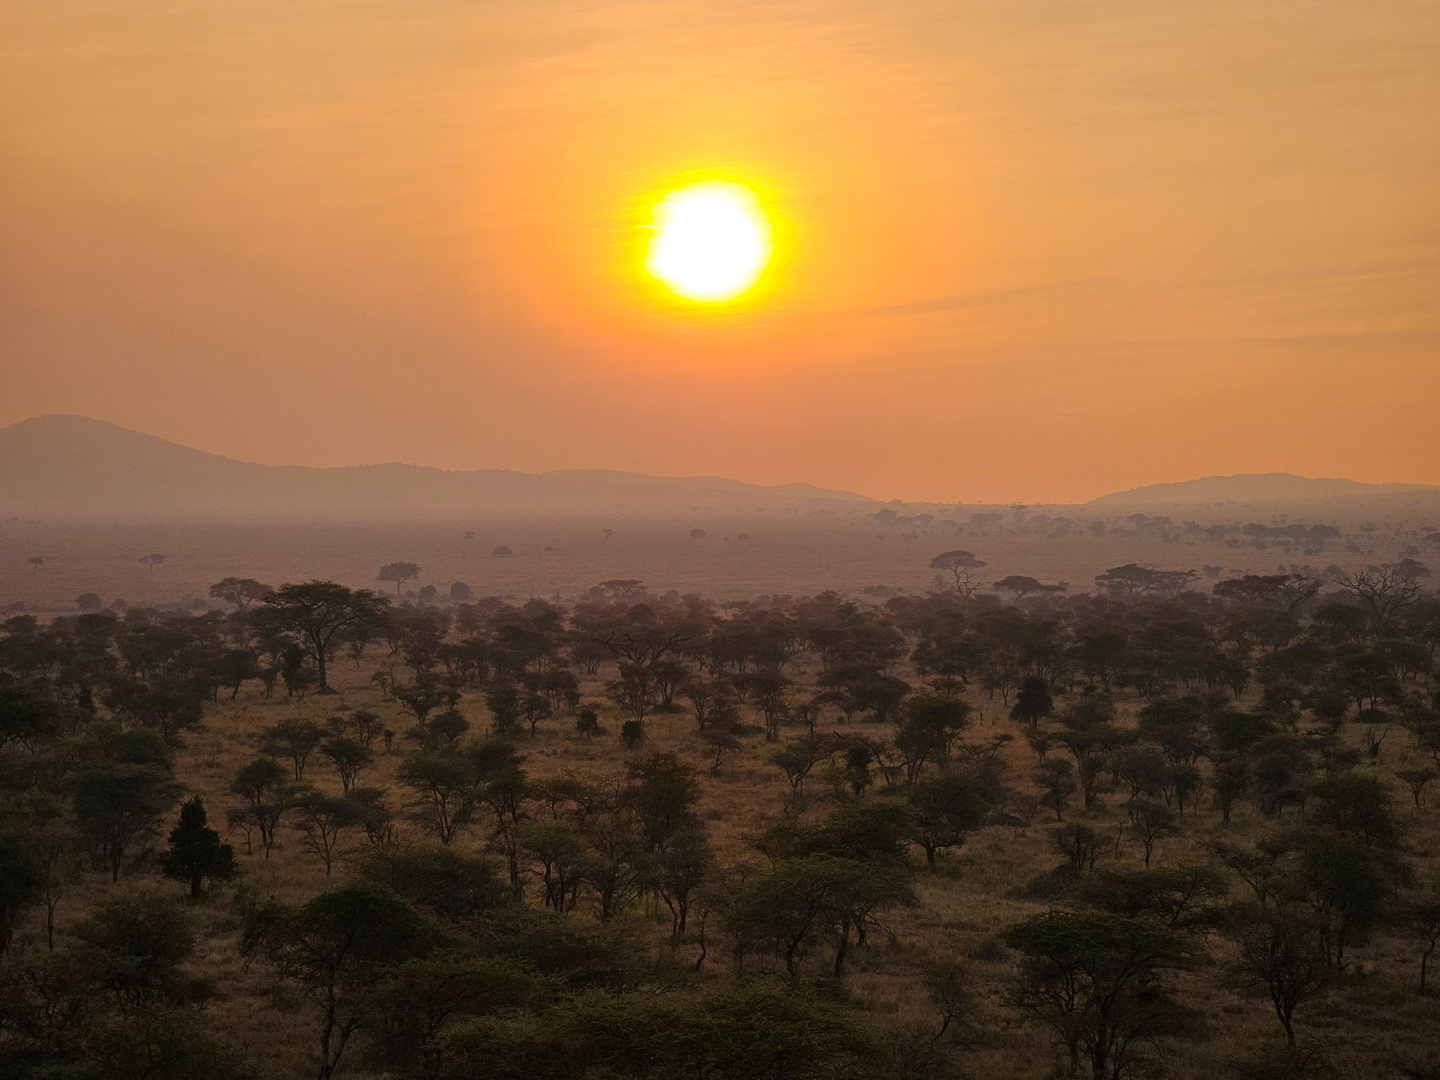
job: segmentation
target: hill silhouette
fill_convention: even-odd
[[[1380,495],[1440,493],[1440,486],[1391,483],[1364,483],[1346,479],[1312,478],[1286,473],[1261,473],[1208,477],[1180,482],[1156,484],[1104,495],[1085,504],[1090,507],[1157,505],[1199,505],[1223,503],[1265,503]]]
[[[770,509],[873,504],[865,496],[798,483],[766,487],[718,477],[663,477],[609,470],[562,470],[540,473],[500,470],[457,471],[395,463],[329,468],[260,465],[208,453],[88,417],[55,415],[29,419],[0,430],[0,517],[161,518],[173,520],[252,517],[385,519],[406,518],[454,518],[490,514],[569,515],[603,510],[652,513],[683,512],[696,508]]]
[[[452,471],[397,462],[339,467],[268,466],[209,453],[84,416],[50,415],[22,421],[0,431],[0,517],[55,517],[103,520],[153,518],[173,520],[265,518],[382,520],[462,518],[479,515],[568,516],[602,511],[654,515],[681,514],[692,510],[875,509],[877,499],[802,483],[766,486],[713,476],[667,477],[600,469],[568,469],[537,473],[508,470]],[[1280,503],[1382,496],[1440,494],[1440,485],[1370,484],[1343,479],[1316,479],[1283,472],[1211,477],[1145,486],[1104,495],[1083,505],[1090,508]]]

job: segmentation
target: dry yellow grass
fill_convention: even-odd
[[[927,960],[939,957],[966,959],[975,983],[978,1025],[987,1033],[967,1055],[974,1074],[1011,1077],[1044,1075],[1052,1054],[1044,1033],[1019,1026],[997,1002],[1011,974],[1010,962],[993,946],[996,933],[1045,905],[1010,898],[1012,889],[1054,865],[1045,810],[1029,828],[982,828],[963,847],[943,854],[935,871],[917,873],[918,906],[892,913],[867,948],[857,949],[848,985],[851,1000],[879,1018],[925,1022],[933,1013],[917,974]],[[257,1066],[278,1076],[303,1076],[313,1050],[306,1009],[290,990],[275,984],[263,967],[247,965],[238,955],[238,922],[228,890],[219,890],[198,909],[204,937],[193,968],[215,981],[218,994],[206,1008],[219,1032]],[[1359,976],[1332,1000],[1302,1009],[1302,1029],[1334,1044],[1334,1056],[1354,1075],[1382,1075],[1381,1059],[1406,1045],[1426,1043],[1440,1018],[1440,1000],[1413,995],[1415,951],[1401,941],[1382,936],[1353,953]],[[237,770],[254,756],[259,728],[290,716],[324,720],[340,706],[378,711],[397,732],[409,726],[394,703],[382,700],[369,677],[382,660],[375,648],[360,666],[338,662],[333,675],[338,695],[300,700],[261,696],[253,683],[233,702],[223,699],[178,756],[179,777],[204,798],[214,824],[235,801],[228,788]],[[701,811],[722,864],[753,857],[744,839],[779,819],[788,785],[766,758],[771,746],[758,737],[712,772],[690,716],[677,713],[651,717],[647,750],[672,751],[701,767]],[[1223,1062],[1242,1046],[1276,1041],[1279,1030],[1266,1002],[1228,973],[1224,945],[1210,943],[1217,962],[1180,980],[1184,999],[1203,1014],[1213,1038],[1202,1046],[1160,1044],[1155,1051],[1162,1075],[1188,1079],[1215,1076]],[[521,744],[532,776],[621,771],[629,757],[616,736],[620,720],[607,705],[601,709],[608,735],[588,742],[573,732],[568,718],[554,718]],[[343,859],[330,882],[287,827],[269,859],[241,853],[243,888],[256,898],[301,903],[349,874]],[[1183,835],[1160,844],[1161,865],[1203,860],[1202,842],[1222,831],[1217,814],[1207,810],[1190,817]],[[1415,853],[1428,870],[1438,837],[1433,811],[1415,812],[1406,792],[1400,810],[1412,827]],[[970,738],[1015,730],[996,702],[971,694],[977,717]],[[61,908],[62,924],[113,888],[101,875],[90,875]],[[395,754],[380,753],[361,783],[388,787],[399,801],[395,773],[405,743],[397,738]],[[1117,795],[1070,816],[1110,830],[1122,822]],[[1233,840],[1253,838],[1271,826],[1243,803],[1225,834]],[[1015,782],[1024,787],[1034,756],[1018,737],[1003,749]],[[335,775],[316,754],[305,780],[338,792]],[[462,704],[476,734],[488,725],[484,710],[472,695]],[[1393,737],[1376,767],[1383,776],[1405,747]],[[483,828],[468,829],[456,844],[471,852],[483,846]],[[657,913],[651,924],[657,949],[665,946],[669,921]],[[883,737],[882,727],[853,723],[842,730]],[[584,685],[588,700],[599,699],[603,671]],[[1137,848],[1125,842],[1116,859],[1135,864]],[[118,887],[131,887],[137,874],[132,871]],[[709,977],[723,978],[723,959]]]

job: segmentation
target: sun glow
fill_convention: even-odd
[[[771,225],[755,193],[743,185],[729,182],[697,183],[670,193],[654,207],[653,230],[644,268],[677,295],[693,301],[713,303],[732,300],[754,287],[769,262],[772,252]]]

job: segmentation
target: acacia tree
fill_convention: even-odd
[[[416,578],[422,570],[417,564],[403,561],[397,561],[381,567],[377,575],[377,580],[387,582],[394,582],[396,589],[396,596],[400,596],[400,588],[404,582]]]
[[[352,590],[334,582],[314,580],[304,583],[288,583],[261,599],[255,618],[261,629],[295,635],[318,667],[319,693],[332,693],[327,680],[327,664],[332,648],[344,632],[381,621],[388,607],[388,601],[369,590]]]
[[[801,785],[818,765],[830,760],[842,747],[842,742],[831,733],[813,733],[790,741],[770,753],[769,760],[784,772],[793,792],[798,792]]]
[[[153,833],[158,820],[179,800],[181,788],[161,766],[110,764],[83,770],[76,779],[74,793],[76,815],[82,829],[108,859],[113,881],[117,881],[124,854],[136,842]]]
[[[1176,571],[1160,570],[1152,565],[1131,563],[1109,569],[1094,578],[1095,584],[1108,593],[1129,597],[1144,595],[1175,596],[1186,589],[1193,580],[1199,576],[1195,570]]]
[[[1010,575],[993,584],[996,591],[1007,591],[1013,593],[1016,599],[1021,599],[1028,594],[1046,591],[1046,586],[1036,579],[1026,575]]]
[[[240,578],[231,576],[211,585],[208,591],[209,597],[223,600],[233,605],[240,611],[246,611],[252,602],[263,598],[274,591],[272,587],[252,578]]]
[[[1417,603],[1423,593],[1417,579],[1429,575],[1428,569],[1421,564],[1407,559],[1400,563],[1368,567],[1362,571],[1332,573],[1331,580],[1352,596],[1379,629],[1387,627],[1406,609]]]
[[[1026,1018],[1050,1029],[1069,1054],[1071,1074],[1077,1074],[1081,1060],[1088,1060],[1092,1078],[1118,1080],[1127,1064],[1126,1055],[1132,1044],[1161,1036],[1182,1034],[1186,1014],[1172,998],[1163,978],[1165,972],[1190,967],[1197,949],[1186,936],[1144,920],[1103,913],[1058,911],[1037,914],[1008,929],[1002,939],[1023,955],[1019,975],[1007,995],[1006,1004]]]
[[[252,830],[260,834],[264,856],[267,861],[275,839],[275,835],[284,814],[294,806],[295,789],[287,784],[284,769],[276,762],[268,758],[258,758],[240,770],[231,786],[232,792],[243,797],[247,803],[247,807],[233,809],[228,816],[228,824],[244,829],[247,839],[247,854],[250,853],[250,838]]]
[[[363,807],[350,799],[331,796],[319,791],[307,791],[295,801],[300,815],[293,826],[304,835],[303,845],[305,850],[319,858],[324,865],[326,876],[330,876],[342,833],[363,823]]]
[[[361,742],[345,736],[340,736],[326,741],[320,748],[322,755],[329,760],[340,778],[343,792],[348,794],[354,784],[359,773],[373,764],[373,757],[370,752]]]
[[[1039,722],[1053,712],[1053,698],[1050,685],[1046,679],[1036,676],[1027,676],[1021,683],[1015,703],[1010,712],[1011,719],[1028,724],[1032,731],[1037,731]]]
[[[691,828],[674,835],[656,860],[656,889],[672,914],[672,935],[684,938],[690,910],[698,893],[713,876],[716,868],[715,857],[701,828]]]
[[[775,741],[778,737],[781,724],[790,713],[785,693],[792,682],[778,667],[758,670],[741,676],[736,680],[738,685],[743,686],[751,702],[763,717],[766,741]]]
[[[1179,831],[1173,812],[1161,802],[1146,798],[1136,798],[1129,803],[1128,811],[1132,836],[1142,845],[1144,856],[1144,866],[1149,869],[1157,843],[1161,839],[1177,835]]]
[[[1294,1013],[1299,1006],[1322,990],[1333,977],[1321,936],[1320,920],[1309,909],[1297,904],[1247,902],[1234,905],[1227,915],[1224,932],[1237,945],[1239,970],[1264,985],[1270,997],[1275,1014],[1285,1032],[1288,1045],[1295,1046]]]
[[[325,740],[325,730],[316,721],[301,719],[288,719],[261,730],[261,743],[265,752],[272,758],[288,757],[292,762],[294,778],[297,782],[302,781],[309,757]]]
[[[619,678],[606,684],[606,694],[620,709],[642,725],[644,719],[653,709],[656,703],[656,691],[655,680],[648,667],[640,663],[626,662],[619,666]]]
[[[925,852],[928,867],[935,867],[937,851],[963,844],[968,834],[981,825],[990,807],[973,778],[951,771],[944,771],[918,782],[909,791],[909,801],[913,812],[911,837]]]
[[[302,986],[320,1015],[318,1037],[320,1056],[317,1080],[330,1080],[351,1038],[365,1024],[372,991],[394,965],[427,952],[428,936],[424,922],[410,906],[390,891],[370,884],[325,893],[296,910],[275,904],[262,908],[248,920],[242,940],[242,954],[269,960],[279,975]]]
[[[872,862],[823,854],[810,854],[803,857],[778,860],[768,872],[747,885],[726,905],[725,924],[735,942],[738,962],[747,951],[764,951],[780,957],[789,976],[799,975],[801,958],[828,937],[833,944],[833,975],[842,978],[853,932],[861,930],[878,912],[913,900],[905,876]]]
[[[973,571],[984,567],[988,563],[977,558],[972,552],[958,549],[935,556],[929,564],[932,569],[943,570],[952,573],[957,591],[967,599],[979,588],[979,583],[974,580]]]
[[[460,828],[468,824],[474,813],[476,798],[476,775],[468,759],[452,751],[444,752],[421,750],[406,760],[399,770],[399,780],[417,794],[412,806],[418,820],[434,832],[443,845],[449,845]]]

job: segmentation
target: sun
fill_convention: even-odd
[[[712,181],[693,184],[669,193],[655,206],[650,243],[645,261],[646,270],[680,297],[697,302],[716,303],[734,299],[753,288],[771,259],[772,247],[771,225],[755,193],[744,185],[732,182]]]

